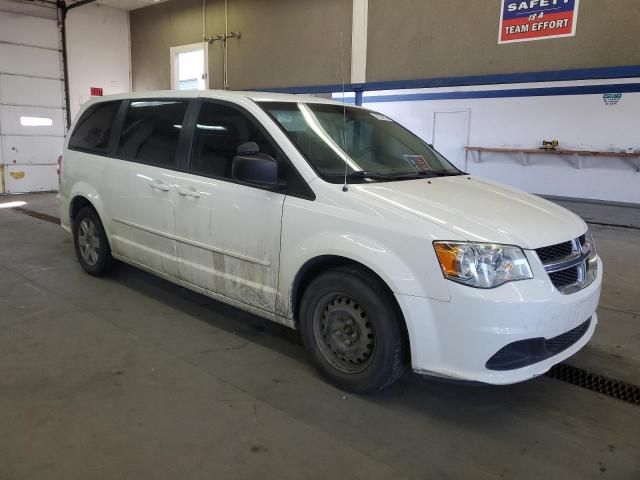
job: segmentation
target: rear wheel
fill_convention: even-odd
[[[87,273],[96,276],[102,276],[107,272],[112,260],[109,244],[103,227],[99,217],[95,210],[89,207],[83,207],[77,214],[73,223],[73,231],[75,251],[80,264]]]
[[[362,393],[381,389],[395,382],[403,373],[404,344],[400,326],[402,320],[395,307],[392,297],[378,278],[363,270],[349,267],[330,270],[315,278],[304,292],[300,310],[300,327],[302,338],[316,365],[325,377],[342,389]]]

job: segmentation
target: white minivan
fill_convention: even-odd
[[[315,364],[328,379],[343,389],[360,393],[380,389],[393,383],[409,367],[420,374],[493,384],[509,384],[539,376],[583,347],[593,335],[602,281],[602,265],[584,220],[547,200],[459,171],[431,146],[381,113],[319,98],[265,93],[168,91],[138,93],[100,98],[85,104],[70,134],[60,161],[60,215],[63,228],[72,233],[79,262],[90,275],[103,275],[114,259],[134,265],[177,284],[298,330]]]

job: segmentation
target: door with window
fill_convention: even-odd
[[[170,49],[170,54],[172,81],[172,89],[177,90],[203,90],[209,88],[208,71],[208,42],[172,47]]]
[[[232,177],[232,163],[238,147],[245,142],[255,142],[263,153],[271,155],[282,163],[279,151],[254,120],[238,107],[223,102],[203,101],[195,126],[189,172],[177,178],[174,211],[179,277],[190,283],[267,312],[273,312],[275,308],[280,248],[280,231],[283,203],[286,195],[238,183]]]
[[[159,99],[132,100],[127,106],[118,142],[116,156],[120,159],[107,159],[103,174],[104,181],[103,190],[111,221],[110,226],[114,252],[162,274],[177,276],[177,266],[175,258],[176,245],[174,238],[173,193],[179,161],[179,148],[183,123],[190,100]]]

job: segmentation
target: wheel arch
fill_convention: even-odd
[[[77,214],[83,208],[87,206],[97,211],[94,206],[88,198],[82,195],[77,195],[70,200],[69,209],[69,214],[70,224],[73,228]]]
[[[93,208],[101,219],[105,231],[109,237],[108,225],[105,221],[104,212],[104,208],[101,197],[95,189],[85,182],[79,182],[73,187],[69,196],[69,213],[70,227],[73,228],[74,218],[83,206],[89,206]]]
[[[401,329],[404,341],[407,348],[405,350],[408,358],[404,359],[410,363],[411,345],[407,323],[402,310],[398,302],[392,289],[386,281],[373,269],[361,262],[348,257],[332,254],[326,254],[317,256],[306,261],[295,275],[291,292],[291,305],[294,321],[298,323],[300,305],[302,297],[306,289],[314,279],[323,273],[329,270],[340,267],[353,267],[364,271],[370,275],[376,278],[387,292],[392,305],[401,321]]]

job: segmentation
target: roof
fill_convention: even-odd
[[[343,103],[329,99],[307,95],[300,95],[276,93],[251,91],[208,90],[197,91],[193,90],[186,91],[174,90],[162,90],[160,91],[150,91],[132,92],[101,97],[92,99],[96,101],[124,99],[151,98],[192,98],[203,97],[234,100],[245,99],[250,99],[254,101],[300,102],[311,103],[336,104],[341,105]]]

